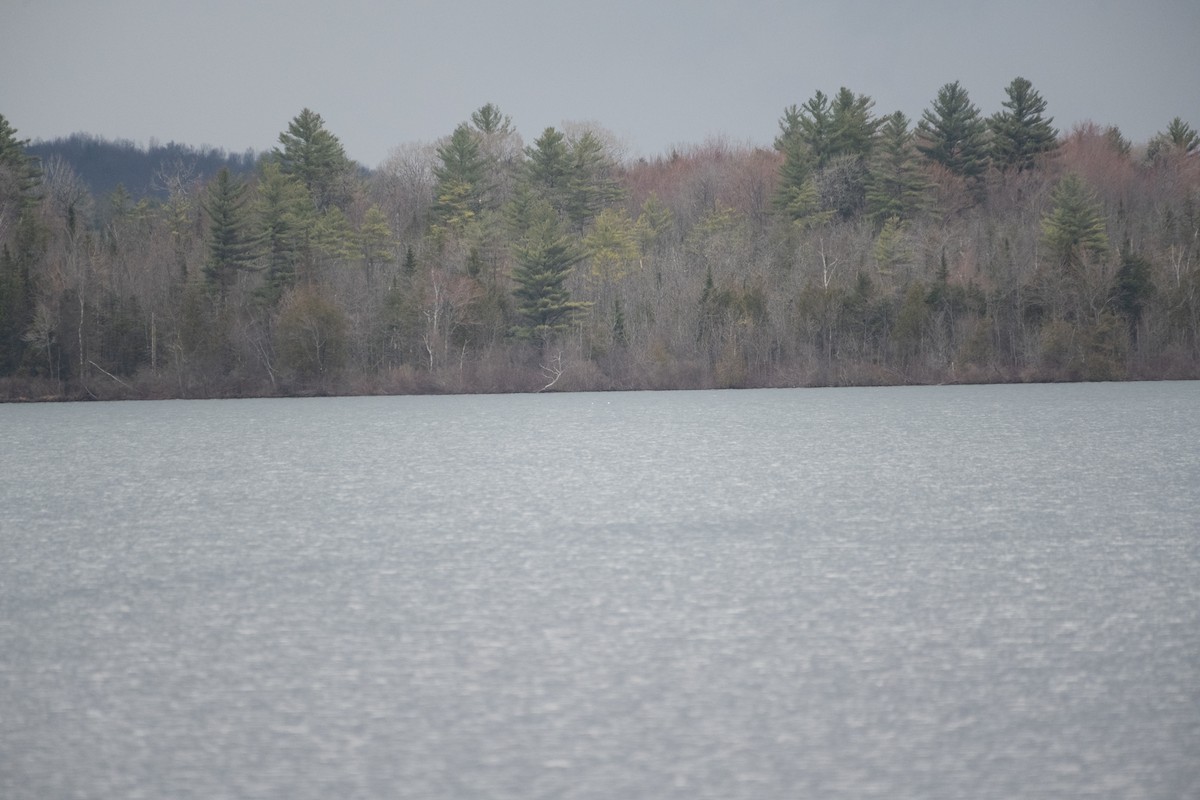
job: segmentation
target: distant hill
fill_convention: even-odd
[[[148,149],[126,140],[110,141],[87,133],[77,133],[49,141],[39,140],[25,147],[26,154],[40,158],[44,165],[57,155],[67,162],[88,186],[96,198],[108,197],[121,183],[134,198],[167,196],[167,189],[162,178],[163,174],[175,174],[182,170],[196,178],[214,175],[224,166],[236,173],[249,173],[254,169],[258,156],[251,150],[241,154],[231,154],[219,148],[203,149],[173,142],[163,145],[152,142]]]

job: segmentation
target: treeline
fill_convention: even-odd
[[[185,169],[162,176],[166,196],[135,199],[120,189],[98,200],[63,159],[40,165],[0,116],[0,398],[208,397],[330,393],[464,392],[1176,378],[1200,377],[1200,136],[1178,117],[1151,141],[1135,147],[1116,129],[1087,124],[1060,134],[1033,85],[1018,77],[999,111],[985,117],[958,83],[945,85],[915,125],[901,113],[877,116],[871,98],[843,89],[785,109],[772,150],[713,141],[650,160],[626,161],[602,129],[546,129],[528,145],[500,109],[486,104],[436,144],[402,146],[373,173],[356,168],[318,114],[303,109],[247,175],[225,165],[204,181]]]
[[[252,150],[241,154],[231,154],[219,148],[198,148],[174,142],[163,144],[153,141],[145,148],[129,140],[113,141],[83,133],[74,134],[48,141],[37,141],[25,147],[26,154],[38,160],[47,169],[56,161],[64,161],[98,199],[106,198],[121,187],[132,196],[138,198],[150,196],[160,200],[168,199],[171,190],[170,181],[180,175],[200,177],[213,175],[225,167],[238,174],[249,175],[255,170],[257,156]]]

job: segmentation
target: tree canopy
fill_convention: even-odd
[[[981,179],[989,164],[987,149],[987,123],[981,118],[979,110],[971,101],[966,90],[956,81],[944,85],[939,91],[931,107],[924,111],[917,128],[917,149],[932,161],[941,165],[956,175],[972,180]]]
[[[1005,109],[992,116],[989,121],[992,136],[991,145],[991,159],[999,168],[1023,171],[1034,168],[1038,158],[1054,151],[1057,147],[1058,132],[1052,125],[1053,118],[1043,116],[1048,105],[1027,79],[1019,77],[1013,80],[1006,89],[1007,99],[1001,103]]]
[[[1177,117],[1149,142],[1131,142],[1113,126],[1081,125],[1061,136],[1033,84],[1017,77],[986,119],[958,83],[945,84],[915,126],[901,111],[876,116],[873,98],[844,88],[784,108],[774,149],[713,139],[654,157],[624,157],[611,134],[593,123],[547,127],[526,146],[511,118],[487,102],[434,142],[403,145],[377,170],[357,169],[318,113],[306,108],[284,125],[276,150],[253,163],[178,159],[160,168],[159,190],[92,193],[64,153],[49,153],[40,171],[13,127],[0,116],[0,397],[144,397],[353,392],[518,391],[864,383],[1200,377],[1200,143],[1192,125]]]
[[[289,124],[287,130],[279,135],[279,145],[272,152],[286,174],[295,175],[308,190],[317,209],[321,210],[346,200],[346,182],[352,167],[338,138],[326,129],[321,115],[305,108]]]
[[[1045,241],[1061,264],[1068,267],[1078,267],[1087,259],[1108,250],[1108,240],[1105,230],[1106,226],[1102,210],[1094,196],[1077,174],[1068,172],[1056,185],[1051,196],[1052,210],[1043,218],[1042,225]]]

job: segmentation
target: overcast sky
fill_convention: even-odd
[[[319,112],[353,159],[375,167],[398,145],[438,139],[485,102],[497,103],[528,142],[564,121],[594,121],[625,141],[630,155],[654,156],[716,136],[769,147],[784,107],[844,85],[875,98],[877,114],[899,109],[916,119],[946,82],[959,80],[985,115],[999,110],[1004,88],[1016,75],[1031,79],[1062,129],[1084,120],[1117,125],[1135,142],[1145,141],[1177,115],[1200,128],[1200,2],[1193,0],[1013,0],[979,3],[968,0],[854,0],[712,2],[707,0],[465,1],[302,0],[0,0],[0,111],[25,139],[52,138],[80,131],[147,144],[152,139],[241,150],[267,150],[304,106]]]

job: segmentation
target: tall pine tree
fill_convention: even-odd
[[[842,87],[834,98],[831,107],[831,123],[830,150],[833,156],[855,156],[865,159],[869,157],[875,143],[875,136],[881,122],[871,117],[874,101],[866,95],[856,95],[846,87]]]
[[[779,168],[779,181],[774,203],[775,209],[793,221],[804,220],[819,209],[819,199],[812,181],[812,157],[806,144],[796,128],[784,132],[776,141],[776,146],[783,155],[783,162]],[[784,113],[791,114],[795,107]],[[786,115],[782,127],[788,119]]]
[[[566,213],[571,222],[581,230],[588,224],[604,209],[622,198],[624,192],[616,178],[617,165],[605,151],[601,140],[590,131],[586,131],[570,145],[570,171],[567,182]]]
[[[434,212],[441,224],[451,228],[460,228],[468,223],[482,211],[490,188],[487,184],[488,164],[481,151],[477,133],[464,123],[457,126],[451,137],[436,149],[439,163],[432,168],[436,179]]]
[[[795,127],[790,131],[784,130],[784,137],[794,133],[807,148],[811,168],[816,169],[825,167],[835,154],[833,149],[834,117],[829,98],[818,89],[813,97],[806,101],[795,116]]]
[[[1007,99],[1001,103],[1006,109],[990,117],[989,126],[992,134],[991,145],[991,157],[994,164],[1002,170],[1026,171],[1035,167],[1039,159],[1053,152],[1057,147],[1057,131],[1051,124],[1054,119],[1043,116],[1048,104],[1024,77],[1016,77],[1006,89]]]
[[[8,204],[14,201],[21,206],[29,206],[36,200],[34,190],[38,184],[41,176],[37,160],[28,156],[25,152],[28,140],[17,139],[17,132],[4,116],[0,113],[0,203]]]
[[[523,155],[523,149],[520,136],[513,128],[511,118],[503,113],[496,105],[489,103],[472,113],[471,121],[479,140],[480,151],[486,161],[487,175],[485,182],[488,188],[486,203],[488,208],[498,209],[511,198],[517,182]]]
[[[348,199],[348,187],[352,166],[338,138],[326,129],[321,115],[306,108],[289,123],[288,130],[279,135],[280,146],[274,149],[273,154],[286,174],[295,175],[308,190],[317,209],[322,211],[331,206],[344,204]]]
[[[294,284],[300,271],[312,262],[311,234],[316,222],[316,214],[308,194],[297,178],[283,173],[278,163],[266,162],[262,166],[255,209],[259,224],[259,238],[264,251],[266,275],[261,292],[269,304],[277,303],[286,290]]]
[[[917,129],[917,149],[929,159],[943,166],[953,173],[973,182],[980,180],[988,168],[987,137],[987,126],[978,109],[970,100],[967,91],[956,81],[945,85],[940,89],[931,108],[925,110]]]
[[[1169,124],[1166,130],[1156,135],[1151,141],[1147,149],[1147,157],[1152,160],[1165,156],[1173,151],[1183,154],[1189,154],[1200,149],[1200,135],[1188,124],[1179,117],[1175,117]]]
[[[909,219],[924,208],[928,182],[918,162],[907,117],[898,110],[884,119],[871,165],[866,194],[867,212],[878,225],[892,218]]]
[[[45,251],[47,230],[36,212],[37,188],[41,175],[36,162],[25,154],[25,147],[29,142],[17,138],[17,130],[0,114],[0,375],[12,374],[22,366],[27,345],[24,337],[35,317],[34,267]]]
[[[547,202],[558,212],[565,212],[572,169],[570,148],[564,134],[549,126],[531,147],[526,148],[526,178],[533,193]]]
[[[587,303],[572,301],[564,283],[572,267],[583,259],[583,254],[569,237],[563,233],[557,215],[543,204],[541,210],[521,245],[517,247],[516,262],[512,275],[516,287],[514,291],[520,321],[513,333],[519,338],[534,340],[543,346],[559,333],[567,329],[578,310],[588,307]]]
[[[228,168],[222,168],[208,191],[203,207],[210,219],[208,255],[203,272],[206,284],[220,299],[224,299],[238,272],[248,269],[256,257],[256,239],[250,229],[250,221],[246,211],[246,185],[232,176]]]
[[[1043,237],[1061,266],[1069,270],[1081,267],[1089,257],[1104,253],[1108,247],[1105,221],[1100,204],[1080,178],[1074,173],[1068,173],[1056,185],[1051,196],[1052,209],[1042,220]]]
[[[776,208],[794,221],[815,219],[819,211],[835,212],[844,217],[852,216],[861,207],[864,189],[865,163],[873,148],[879,122],[872,117],[873,100],[864,95],[857,95],[843,86],[832,100],[820,90],[800,107],[792,106],[786,109],[780,124],[781,132],[774,145],[784,156],[775,203]]]

